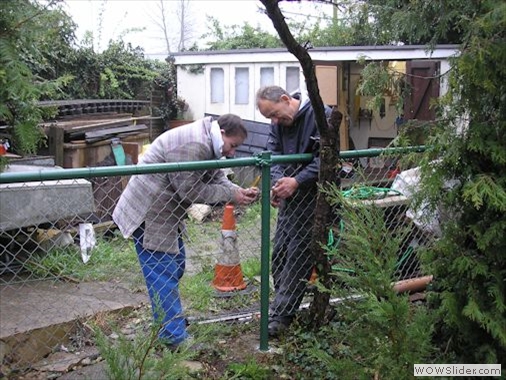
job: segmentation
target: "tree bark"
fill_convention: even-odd
[[[319,281],[326,289],[330,289],[331,283],[330,275],[331,267],[328,260],[325,248],[328,242],[329,231],[332,229],[332,225],[335,221],[335,210],[332,209],[325,195],[319,187],[314,217],[314,223],[311,247],[314,257]],[[320,157],[319,186],[324,188],[332,184],[340,186],[339,167],[339,127],[341,123],[343,115],[334,107],[328,122],[328,127],[323,131],[320,130]],[[310,320],[314,321],[312,326],[315,330],[326,323],[326,313],[329,305],[330,295],[328,292],[321,292],[316,289],[314,295],[313,301],[310,307]]]
[[[305,47],[300,45],[292,35],[278,6],[278,0],[260,0],[266,9],[266,13],[271,20],[280,38],[290,52],[297,58],[302,68],[310,101],[315,113],[315,119],[320,135],[320,161],[319,186],[337,182],[338,186],[340,181],[338,173],[339,149],[339,127],[343,115],[335,108],[328,123],[327,121],[324,106],[319,90],[313,62]],[[325,248],[331,226],[334,218],[329,204],[323,193],[318,191],[311,249],[315,259],[319,280],[326,288],[330,286],[329,276],[330,268],[327,258]],[[323,325],[329,302],[329,294],[315,290],[313,301],[310,308],[312,327],[317,328]]]

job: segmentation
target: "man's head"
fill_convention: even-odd
[[[294,98],[282,88],[278,86],[266,86],[258,89],[256,96],[256,104],[261,114],[272,121],[270,123],[279,125],[283,127],[288,127],[293,125],[294,119],[298,111],[300,102],[299,100]]]
[[[247,130],[244,125],[242,119],[238,116],[234,114],[225,114],[220,116],[217,121],[220,128],[223,140],[222,154],[225,156],[234,156],[236,148],[242,144],[247,137]]]

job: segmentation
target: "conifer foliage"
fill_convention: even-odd
[[[454,8],[456,21],[451,30],[459,30],[461,39],[460,54],[453,60],[448,94],[443,100],[437,125],[432,131],[433,136],[428,145],[433,147],[423,167],[422,193],[438,213],[443,231],[433,250],[428,250],[422,257],[427,272],[433,274],[435,279],[431,304],[439,316],[435,339],[444,352],[452,356],[452,362],[471,363],[506,363],[506,131],[506,3],[501,1],[467,2],[453,1],[453,7],[463,6],[462,12]],[[471,18],[467,17],[470,5],[474,6]]]

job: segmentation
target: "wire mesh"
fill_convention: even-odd
[[[169,262],[154,249],[149,250],[156,262],[144,262],[142,272],[133,238],[123,238],[112,218],[114,209],[129,180],[130,176],[101,176],[93,178],[2,184],[0,192],[2,197],[0,225],[0,321],[1,360],[6,365],[20,368],[33,365],[56,351],[79,351],[92,345],[89,321],[107,313],[124,310],[144,310],[142,320],[149,324],[151,308],[163,315],[164,302],[174,302],[173,288],[165,288],[170,281],[181,278],[179,289],[182,304],[166,323],[177,320],[183,323],[249,312],[258,312],[260,300],[261,236],[262,223],[260,201],[247,206],[235,206],[233,210],[235,225],[231,243],[229,229],[224,228],[224,204],[185,204],[175,194],[176,206],[187,211],[184,217],[185,229],[180,225],[180,237],[185,249],[172,252]],[[297,195],[280,209],[271,208],[271,246],[273,250],[271,299],[271,309],[280,314],[292,314],[307,294],[307,284],[313,269],[312,255],[308,252],[316,192],[308,191]],[[399,249],[395,278],[401,280],[421,275],[415,252],[431,238],[408,218],[409,198],[391,191],[396,172],[368,167],[362,172],[354,169],[342,173],[341,190],[363,202],[369,202],[383,208],[386,222],[394,234],[398,228],[407,226],[410,230]],[[259,171],[254,166],[227,171],[231,179],[240,186],[249,187]],[[146,278],[157,271],[170,274],[159,289],[153,293],[150,301]],[[228,249],[237,250],[237,258],[231,263],[220,255],[228,244]],[[233,291],[222,291],[214,285],[217,279],[231,282]],[[299,254],[288,258],[286,250],[295,250]],[[286,268],[286,258],[294,261]],[[334,229],[339,234],[339,221]],[[232,283],[240,276],[239,285]],[[292,207],[296,212],[285,212]],[[163,209],[152,211],[162,213]]]

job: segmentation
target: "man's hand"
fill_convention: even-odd
[[[242,188],[237,189],[235,194],[234,197],[234,202],[237,204],[244,205],[249,204],[253,202],[258,198],[259,190],[257,187],[251,187],[246,189]]]
[[[271,190],[271,204],[273,199],[277,198],[284,199],[288,198],[293,195],[293,194],[297,189],[299,185],[295,178],[289,177],[283,177],[277,181],[274,185]]]

